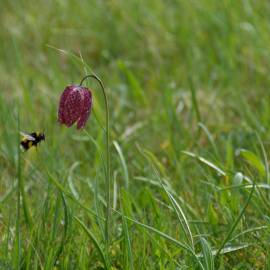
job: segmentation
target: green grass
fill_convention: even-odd
[[[270,48],[269,27],[270,5],[268,0],[218,1],[214,0],[188,1],[181,0],[117,1],[10,1],[2,0],[0,6],[0,206],[0,268],[7,269],[251,269],[270,269],[270,177],[269,173],[270,127]],[[57,108],[60,94],[67,85],[80,82],[83,76],[93,72],[101,78],[108,94],[110,111],[111,199],[110,247],[106,249],[106,166],[105,107],[100,85],[90,80],[85,83],[94,91],[94,110],[84,132],[57,125]],[[46,132],[46,139],[36,151],[18,152],[18,130],[29,132],[39,130]]]

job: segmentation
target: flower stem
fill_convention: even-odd
[[[17,124],[18,126],[18,149],[17,155],[18,153],[17,166],[17,176],[18,180],[17,191],[17,210],[16,229],[16,245],[17,243],[16,250],[16,264],[15,269],[20,269],[21,253],[21,232],[20,228],[21,216],[21,208],[20,210],[21,204],[20,206],[21,198],[21,185],[22,187],[21,178],[21,165],[20,146],[20,112],[18,108]]]
[[[81,80],[80,85],[81,87],[83,83],[87,78],[92,78],[96,80],[100,85],[103,93],[105,103],[106,115],[106,181],[107,179],[106,188],[106,211],[105,232],[105,238],[107,250],[107,252],[109,252],[110,238],[110,231],[111,215],[110,202],[111,198],[110,189],[111,184],[110,173],[110,158],[109,145],[110,141],[109,126],[109,109],[107,96],[102,82],[96,75],[92,74],[91,75],[87,75]]]

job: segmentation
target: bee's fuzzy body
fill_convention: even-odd
[[[34,132],[27,134],[23,134],[24,137],[23,138],[20,143],[21,147],[26,151],[32,147],[32,146],[36,146],[43,140],[45,140],[45,134],[41,132]]]

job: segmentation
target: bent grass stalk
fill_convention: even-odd
[[[16,250],[15,269],[20,269],[21,251],[21,236],[20,227],[21,213],[20,208],[21,188],[21,163],[20,148],[20,144],[18,142],[18,146],[17,151],[18,158],[17,156],[17,176],[18,180],[17,191],[17,210],[16,229]],[[20,125],[19,110],[18,113],[17,119],[18,133],[18,141],[19,142],[20,141],[20,137],[19,133],[20,129]]]
[[[108,101],[104,86],[102,82],[96,75],[92,74],[88,75],[86,75],[81,81],[79,86],[82,86],[83,83],[86,79],[91,78],[95,79],[99,84],[101,87],[104,99],[105,104],[106,116],[106,204],[107,202],[106,210],[105,231],[105,239],[107,252],[109,251],[110,239],[110,223],[111,219],[110,198],[111,197],[110,190],[111,183],[110,174],[110,163],[109,142],[109,138],[110,140],[109,131],[109,110]]]
[[[226,236],[221,245],[217,251],[216,256],[217,258],[220,255],[222,250],[226,244],[229,240],[231,236],[241,219],[243,215],[251,200],[253,193],[255,189],[255,184],[253,181],[253,187],[250,193],[249,194],[248,198],[241,211],[240,212],[240,213],[234,222]]]

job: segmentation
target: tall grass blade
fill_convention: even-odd
[[[70,190],[73,195],[76,199],[79,199],[79,195],[74,185],[73,180],[73,172],[76,168],[77,167],[80,165],[80,162],[77,161],[73,163],[69,170],[68,176],[67,178]]]
[[[231,236],[241,219],[249,204],[252,197],[253,193],[255,189],[255,185],[253,185],[253,188],[249,194],[249,196],[239,215],[234,222],[226,236],[219,248],[216,254],[216,256],[217,258],[220,254],[222,250],[226,244],[230,239]]]
[[[206,270],[214,270],[214,257],[212,252],[211,247],[205,238],[201,237],[200,240],[202,248],[203,259],[205,267]]]
[[[244,149],[240,149],[236,152],[242,157],[252,166],[257,169],[260,174],[264,176],[266,172],[264,165],[258,157],[252,152],[248,150]]]
[[[181,248],[191,254],[196,261],[202,270],[204,268],[197,256],[189,246],[177,240],[163,232],[160,231],[153,227],[140,222],[133,219],[129,217],[125,216],[126,220],[130,221],[137,225],[146,229],[162,237],[168,241]],[[124,215],[120,212],[116,210],[113,211],[117,213],[121,216],[123,216]]]
[[[163,188],[170,200],[174,210],[175,211],[178,218],[180,224],[183,230],[187,241],[193,250],[194,250],[194,245],[193,238],[188,221],[184,213],[184,212],[173,196],[170,193],[162,183],[161,184]]]
[[[201,121],[201,116],[198,104],[196,93],[196,89],[195,89],[193,81],[191,77],[189,77],[189,83],[191,94],[193,108],[194,108],[197,121],[199,124]]]
[[[132,249],[131,242],[128,225],[127,221],[124,215],[122,215],[122,223],[124,236],[124,240],[127,260],[126,261],[126,267],[124,268],[133,270],[135,269],[134,266]],[[125,199],[127,199],[127,196],[123,196],[121,197],[122,205],[122,211],[124,211],[125,207]]]
[[[123,152],[120,146],[117,141],[113,141],[113,144],[116,149],[120,159],[123,170],[125,182],[125,186],[127,190],[129,186],[129,175],[127,166],[126,161],[124,157]]]
[[[22,182],[21,169],[21,164],[20,135],[20,112],[18,109],[17,122],[17,132],[18,136],[17,143],[18,147],[17,148],[17,177],[18,181],[17,192],[17,210],[16,225],[16,229],[15,254],[14,263],[15,269],[19,270],[20,269],[21,255],[22,251],[21,250],[21,208],[20,210],[21,204],[21,191],[22,185],[21,180]]]
[[[266,150],[261,139],[261,138],[258,133],[256,133],[261,149],[263,155],[264,165],[266,178],[266,182],[270,185],[270,179],[269,168],[268,157],[266,151]]]
[[[189,156],[197,159],[204,164],[215,170],[218,174],[222,176],[226,176],[226,175],[225,171],[224,171],[212,162],[206,159],[191,152],[187,151],[183,151],[181,152]]]
[[[216,156],[218,157],[218,154],[219,156],[218,150],[213,137],[212,135],[206,126],[206,125],[201,122],[197,124],[199,125],[198,126],[203,130],[207,137],[214,151]]]
[[[96,248],[101,258],[106,269],[110,269],[110,264],[108,260],[107,260],[105,255],[100,244],[97,240],[94,235],[84,224],[79,218],[75,217],[74,218],[82,228],[84,231],[88,236]]]

